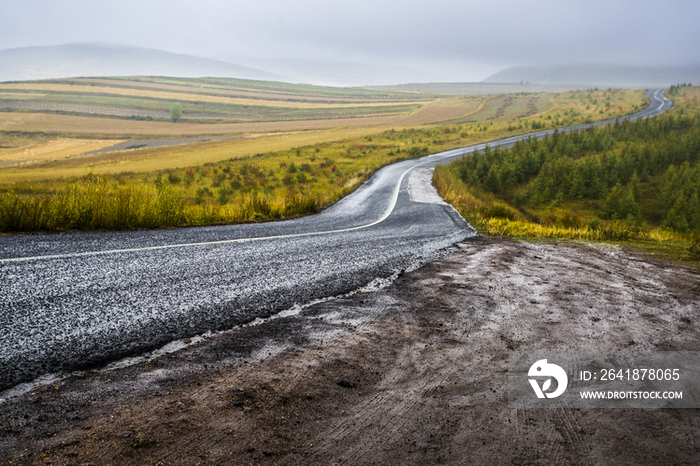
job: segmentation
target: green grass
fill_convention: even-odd
[[[268,81],[260,81],[229,78],[195,78],[149,77],[115,77],[96,79],[86,78],[59,79],[40,81],[47,84],[88,85],[97,88],[114,88],[151,90],[158,89],[172,92],[191,93],[204,95],[255,98],[262,100],[282,100],[292,102],[306,102],[335,103],[350,99],[360,102],[432,100],[443,96],[439,93],[431,92],[409,92],[321,86]]]
[[[304,108],[269,106],[264,105],[270,100],[254,99],[259,105],[241,105],[209,102],[183,101],[183,121],[195,122],[199,120],[209,122],[213,119],[223,122],[238,121],[253,121],[303,119],[317,119],[409,113],[421,108],[419,104],[407,103],[389,103],[379,106],[353,106],[347,103],[342,107],[330,107],[337,102],[325,102],[329,107],[308,109]],[[24,94],[20,100],[29,108],[13,108],[9,106],[3,107],[2,100],[11,101],[11,91],[7,91],[0,101],[0,109],[7,111],[54,113],[70,115],[103,115],[110,118],[133,118],[141,112],[168,112],[174,100],[167,98],[132,97],[76,92],[72,93],[51,91],[31,91],[41,98],[28,99]],[[112,108],[134,113],[125,115],[116,115],[109,113]],[[167,121],[170,117],[166,115],[161,117],[149,115],[148,119]],[[47,110],[41,106],[46,104],[55,106]],[[37,108],[30,108],[35,103]]]
[[[697,235],[680,233],[662,228],[639,229],[620,222],[612,222],[595,226],[587,225],[572,226],[554,225],[545,225],[526,220],[516,208],[500,200],[473,194],[474,188],[468,188],[448,167],[438,166],[435,171],[433,181],[440,195],[458,210],[463,217],[481,234],[489,236],[504,236],[526,241],[555,241],[568,240],[592,242],[607,242],[648,254],[700,267],[700,243]]]

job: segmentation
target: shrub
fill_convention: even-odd
[[[216,175],[212,183],[212,186],[217,187],[221,186],[222,183],[227,179],[227,175],[224,173],[218,173],[220,174]]]
[[[173,122],[175,122],[181,117],[182,113],[182,108],[180,103],[175,103],[171,106],[170,111],[170,116]]]

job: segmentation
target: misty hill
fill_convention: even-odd
[[[643,67],[612,65],[561,65],[557,66],[519,66],[508,68],[483,80],[484,83],[518,83],[572,85],[578,85],[608,87],[662,87],[680,83],[700,83],[700,65],[683,67]]]
[[[92,76],[128,76],[133,75],[195,77],[225,77],[260,80],[289,81],[287,78],[253,68],[216,60],[152,49],[100,43],[70,44],[56,46],[46,46],[28,47],[0,50],[0,81],[13,81]]]
[[[558,93],[581,89],[586,86],[575,85],[531,84],[525,86],[518,83],[488,83],[483,82],[455,82],[417,83],[390,85],[364,86],[369,89],[383,89],[441,94],[489,95],[526,92],[531,93],[543,92]]]

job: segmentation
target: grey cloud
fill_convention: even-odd
[[[66,0],[61,2],[38,0],[33,2],[5,2],[0,17],[0,47],[14,47],[100,41],[155,48],[221,59],[236,60],[241,64],[301,61],[362,63],[419,69],[429,66],[433,69],[422,71],[449,79],[480,79],[470,69],[483,73],[513,65],[551,63],[615,63],[631,65],[700,63],[700,29],[696,24],[700,11],[700,3],[687,1],[600,1],[575,2],[543,0],[521,1],[487,1],[439,0],[431,2],[409,0],[400,2],[356,0],[352,2],[258,0],[254,2],[133,0],[105,1]]]

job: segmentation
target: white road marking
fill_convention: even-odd
[[[404,178],[413,169],[430,162],[427,161],[420,164],[415,165],[404,172],[398,181],[392,203],[382,218],[371,223],[359,226],[333,230],[311,232],[269,236],[244,238],[203,242],[185,243],[133,248],[118,249],[50,255],[8,258],[0,259],[0,263],[4,263],[48,259],[57,259],[129,252],[135,252],[197,246],[223,244],[274,239],[301,237],[353,231],[368,228],[378,224],[386,220],[393,211],[397,203],[400,192],[400,188]]]

